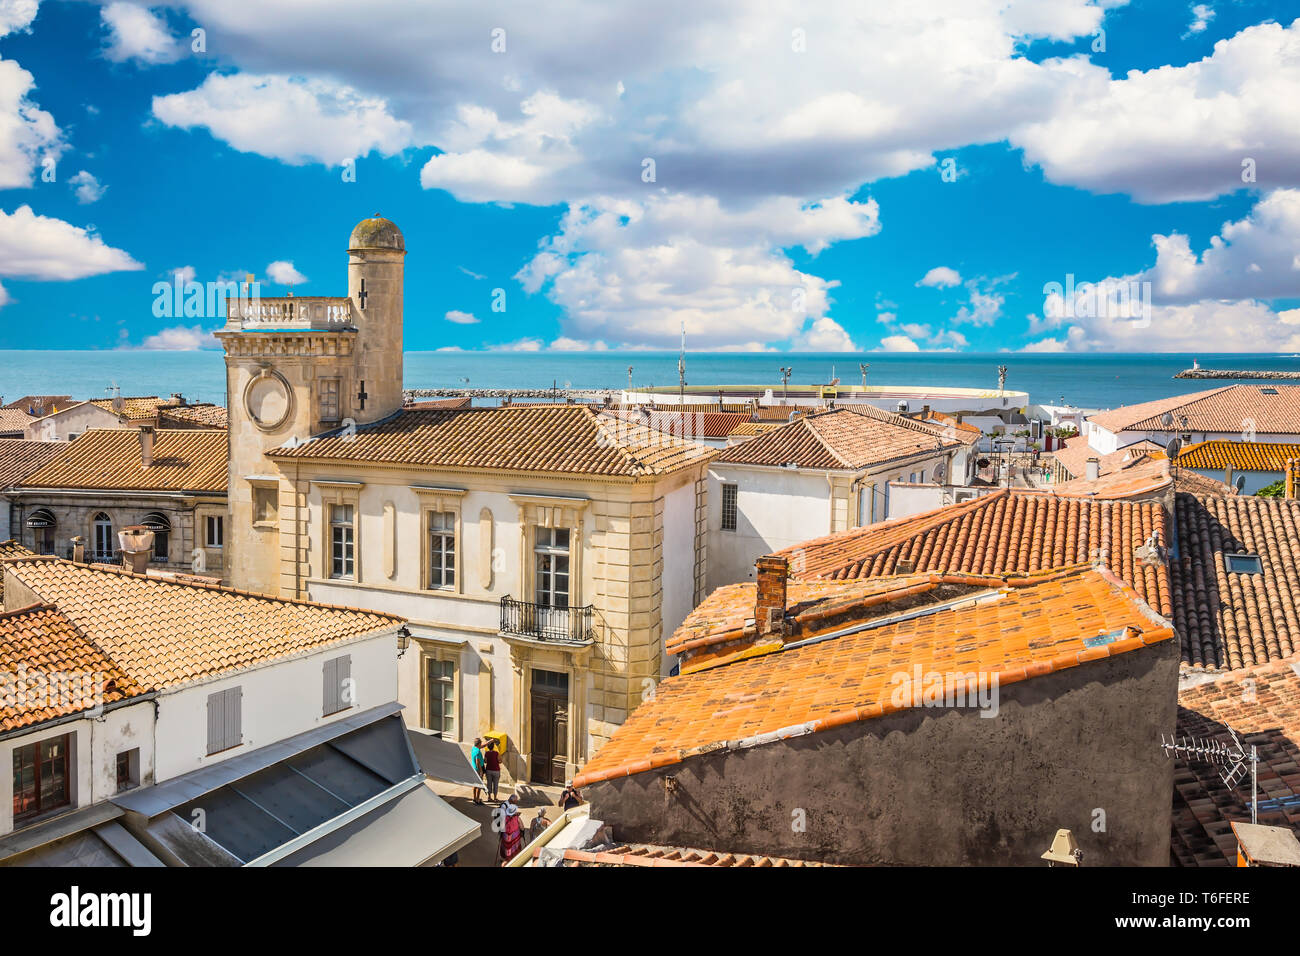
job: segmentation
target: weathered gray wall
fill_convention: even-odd
[[[1000,714],[986,719],[975,710],[916,709],[758,747],[691,758],[681,764],[589,786],[585,791],[593,817],[611,824],[617,839],[858,864],[901,865],[1046,865],[1039,859],[1059,827],[1070,828],[1084,853],[1084,865],[1168,865],[1174,764],[1160,751],[1160,735],[1175,727],[1178,649],[1176,640],[1000,688]],[[806,832],[796,832],[791,824],[798,809],[806,815]],[[1094,810],[1104,811],[1104,832],[1094,832]],[[674,776],[677,790],[669,794],[663,780]]]

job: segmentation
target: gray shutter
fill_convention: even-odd
[[[225,711],[225,744],[227,748],[239,745],[242,741],[242,687],[235,687],[225,691],[226,698]]]
[[[212,754],[224,749],[225,707],[224,692],[217,692],[209,695],[208,700],[208,734],[207,753]]]
[[[338,667],[340,658],[332,658],[325,661],[323,667],[323,715],[329,715],[338,710]]]
[[[351,660],[350,655],[345,655],[337,659],[338,706],[340,710],[351,707],[353,702],[348,700],[345,685],[351,679]]]

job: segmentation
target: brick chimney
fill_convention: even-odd
[[[773,555],[758,557],[756,562],[757,582],[755,616],[756,633],[761,636],[783,631],[787,597],[787,581],[789,570],[789,559]]]
[[[142,467],[146,469],[152,466],[154,459],[155,429],[150,425],[143,425],[138,429],[141,452]]]
[[[71,537],[72,551],[72,560],[76,563],[85,563],[85,538],[79,535]]]

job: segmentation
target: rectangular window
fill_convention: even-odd
[[[354,509],[352,505],[330,505],[331,560],[330,575],[334,578],[352,578],[354,574],[354,552],[355,544]]]
[[[139,747],[116,754],[116,786],[119,793],[133,788],[139,785]]]
[[[70,763],[71,735],[69,734],[14,748],[13,753],[13,816],[15,824],[55,809],[69,805],[71,800],[70,775]]]
[[[738,486],[734,484],[722,484],[721,512],[722,530],[729,531],[737,531],[737,512]]]
[[[535,528],[535,600],[537,604],[548,607],[568,608],[570,592],[569,571],[570,529]]]
[[[242,687],[235,687],[210,694],[207,702],[208,732],[207,754],[212,755],[240,745],[242,741]]]
[[[219,549],[223,547],[224,533],[224,516],[207,516],[205,520],[205,545],[209,548]]]
[[[1243,553],[1225,555],[1226,570],[1230,573],[1250,574],[1254,575],[1262,574],[1262,562],[1259,555]]]
[[[319,402],[320,420],[324,422],[332,422],[340,420],[340,378],[328,378],[319,380]]]
[[[429,587],[434,589],[455,587],[455,514],[451,512],[430,512],[428,517],[429,525]]]
[[[277,520],[278,506],[278,488],[271,487],[253,486],[254,520],[256,524],[273,523]]]
[[[324,661],[323,673],[323,715],[328,716],[350,708],[355,704],[355,697],[351,675],[351,660],[349,654]]]
[[[429,658],[426,662],[426,680],[427,728],[449,738],[455,736],[455,665],[454,661]]]

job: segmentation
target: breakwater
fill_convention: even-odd
[[[1300,380],[1300,371],[1233,370],[1194,368],[1178,372],[1173,377],[1177,379],[1229,379],[1252,380]]]

